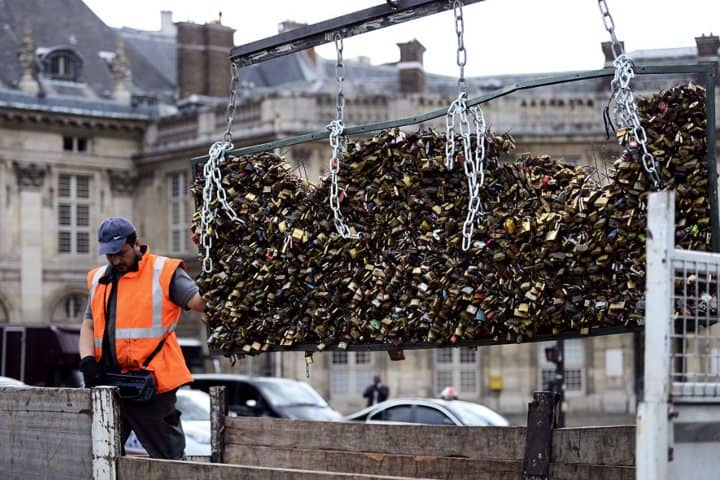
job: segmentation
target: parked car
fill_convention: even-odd
[[[211,451],[210,398],[208,394],[204,392],[187,388],[182,388],[177,391],[177,409],[182,413],[181,421],[186,441],[185,453],[186,457],[201,456],[209,456]],[[125,443],[126,454],[143,456],[148,455],[133,432]]]
[[[292,379],[275,377],[256,377],[232,374],[194,374],[191,387],[208,392],[211,386],[225,386],[228,405],[228,414],[239,416],[266,416],[282,418],[332,421],[341,420],[342,416],[339,412],[328,405],[321,395],[305,382]]]
[[[25,383],[19,380],[9,377],[4,376],[0,376],[0,387],[29,387]]]
[[[428,398],[400,398],[385,401],[346,416],[345,420],[372,423],[402,423],[436,425],[480,426],[508,426],[509,422],[503,416],[489,408],[480,404],[465,401]]]

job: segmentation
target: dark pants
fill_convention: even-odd
[[[149,402],[138,403],[120,399],[120,414],[122,426],[121,437],[124,452],[124,445],[133,430],[141,444],[152,458],[171,459],[179,460],[184,458],[185,438],[180,419],[181,413],[176,408],[176,390],[154,396]]]

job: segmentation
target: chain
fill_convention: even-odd
[[[227,109],[227,127],[223,136],[223,140],[213,143],[209,150],[209,158],[203,166],[203,174],[205,182],[203,189],[203,203],[201,209],[200,223],[201,247],[203,251],[202,271],[209,274],[213,268],[211,252],[213,242],[212,238],[214,234],[213,226],[217,213],[217,208],[211,208],[212,203],[216,197],[225,214],[233,221],[244,224],[244,221],[239,218],[232,207],[228,202],[226,192],[222,184],[222,178],[220,167],[224,160],[227,152],[233,149],[231,130],[236,108],[237,97],[239,93],[239,68],[236,63],[231,63],[231,75],[230,94]]]
[[[631,80],[635,77],[634,64],[631,58],[623,52],[622,46],[616,36],[614,22],[605,0],[598,0],[605,27],[611,38],[611,47],[614,59],[613,63],[615,70],[613,79],[611,83],[611,98],[615,103],[614,111],[617,123],[622,128],[628,129],[642,151],[641,158],[644,170],[648,175],[656,190],[662,188],[662,181],[654,157],[647,148],[647,137],[646,132],[639,119],[636,103],[630,85]]]
[[[479,190],[484,182],[485,145],[486,125],[483,113],[479,108],[467,106],[467,94],[464,73],[467,57],[467,52],[464,46],[464,22],[462,9],[463,5],[461,0],[453,0],[453,6],[456,32],[458,43],[456,54],[456,61],[459,68],[459,74],[458,85],[459,93],[456,99],[450,104],[446,117],[445,167],[451,171],[454,167],[456,123],[458,124],[463,143],[463,166],[467,179],[469,192],[468,211],[463,226],[463,236],[462,247],[465,252],[470,248],[474,227],[475,217],[484,211],[479,196]],[[470,113],[475,128],[476,144],[474,155],[472,151],[470,134],[471,130],[468,112]]]
[[[618,41],[615,32],[615,28],[614,21],[609,11],[607,4],[605,0],[598,0],[600,10],[602,15],[605,28],[610,35],[611,39],[611,46],[614,59],[623,54],[623,50],[622,45]]]
[[[464,163],[466,176],[468,181],[469,197],[468,211],[466,217],[463,227],[463,238],[462,247],[465,252],[470,248],[476,215],[484,211],[480,201],[479,192],[480,187],[484,184],[484,164],[486,151],[485,146],[486,124],[482,110],[471,106],[470,111],[473,117],[473,122],[475,126],[476,142],[475,155],[470,157],[469,150],[469,138],[466,145],[464,140],[465,154],[467,159]]]
[[[239,71],[240,68],[237,63],[231,62],[231,73],[230,96],[226,111],[227,125],[226,130],[223,136],[224,141],[228,143],[232,143],[232,135],[231,131],[236,109],[237,99],[240,92]]]
[[[467,52],[464,46],[464,22],[462,9],[463,5],[461,0],[453,0],[453,9],[458,47],[456,53],[456,62],[459,68],[459,75],[458,82],[459,94],[455,101],[451,103],[446,116],[446,126],[445,165],[447,169],[452,170],[454,166],[454,160],[455,146],[454,141],[456,120],[460,120],[461,132],[464,139],[466,134],[469,136],[469,124],[467,118],[467,107],[466,102],[467,96],[464,72],[467,56]]]
[[[446,116],[446,151],[445,166],[451,171],[454,166],[455,144],[455,124],[459,122],[460,132],[463,142],[463,165],[468,182],[469,194],[468,211],[463,228],[463,250],[467,251],[470,247],[476,214],[484,212],[479,196],[479,188],[484,184],[484,164],[486,153],[485,145],[486,131],[486,124],[482,110],[476,107],[467,107],[465,93],[461,93],[451,105]],[[476,143],[474,155],[471,148],[470,127],[470,122],[468,118],[468,111],[471,115],[475,129]]]
[[[336,119],[331,122],[327,127],[330,132],[329,141],[332,150],[332,154],[329,164],[331,175],[331,181],[329,203],[333,213],[336,231],[345,239],[351,238],[354,239],[360,238],[358,234],[352,234],[344,221],[343,215],[340,210],[340,205],[338,181],[338,173],[345,146],[344,127],[343,119],[345,99],[343,91],[344,72],[343,55],[343,41],[341,35],[335,34],[335,43],[337,55],[336,72],[337,87],[336,106]]]
[[[462,0],[453,0],[453,7],[455,23],[455,29],[458,42],[458,46],[456,54],[456,61],[460,72],[458,82],[459,91],[461,94],[465,92],[465,83],[464,70],[467,58],[467,52],[464,46],[464,21],[462,9],[463,5]]]

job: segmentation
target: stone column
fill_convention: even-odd
[[[42,186],[49,167],[32,163],[21,163],[15,162],[14,166],[19,188],[20,214],[19,237],[20,265],[20,303],[21,321],[25,323],[44,323],[48,320],[43,317],[43,242],[45,236],[42,220]]]

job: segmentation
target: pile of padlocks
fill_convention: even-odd
[[[328,201],[329,179],[314,187],[292,173],[281,157],[266,153],[231,159],[220,167],[228,201],[243,223],[231,222],[215,200],[215,222],[211,230],[213,271],[197,279],[209,309],[204,319],[210,327],[209,345],[224,353],[256,354],[273,346],[305,345],[320,350],[358,344],[384,344],[399,347],[412,344],[461,345],[481,341],[525,341],[539,334],[557,334],[570,329],[585,334],[596,328],[638,325],[643,319],[646,199],[651,188],[636,147],[630,144],[603,181],[588,167],[571,166],[544,156],[523,155],[513,162],[496,162],[500,152],[510,152],[515,145],[510,135],[489,135],[484,184],[480,191],[484,212],[479,216],[470,251],[461,250],[462,228],[467,209],[467,184],[462,165],[449,172],[444,165],[445,137],[429,130],[406,135],[394,129],[370,139],[349,143],[340,172],[340,206],[346,223],[362,236],[355,241],[337,235]],[[663,92],[639,103],[642,120],[664,184],[677,192],[677,245],[685,249],[710,250],[710,217],[703,89],[690,84]],[[204,178],[198,177],[193,191],[200,202]],[[619,131],[619,141],[627,143],[626,132]],[[197,214],[193,228],[200,234]]]

